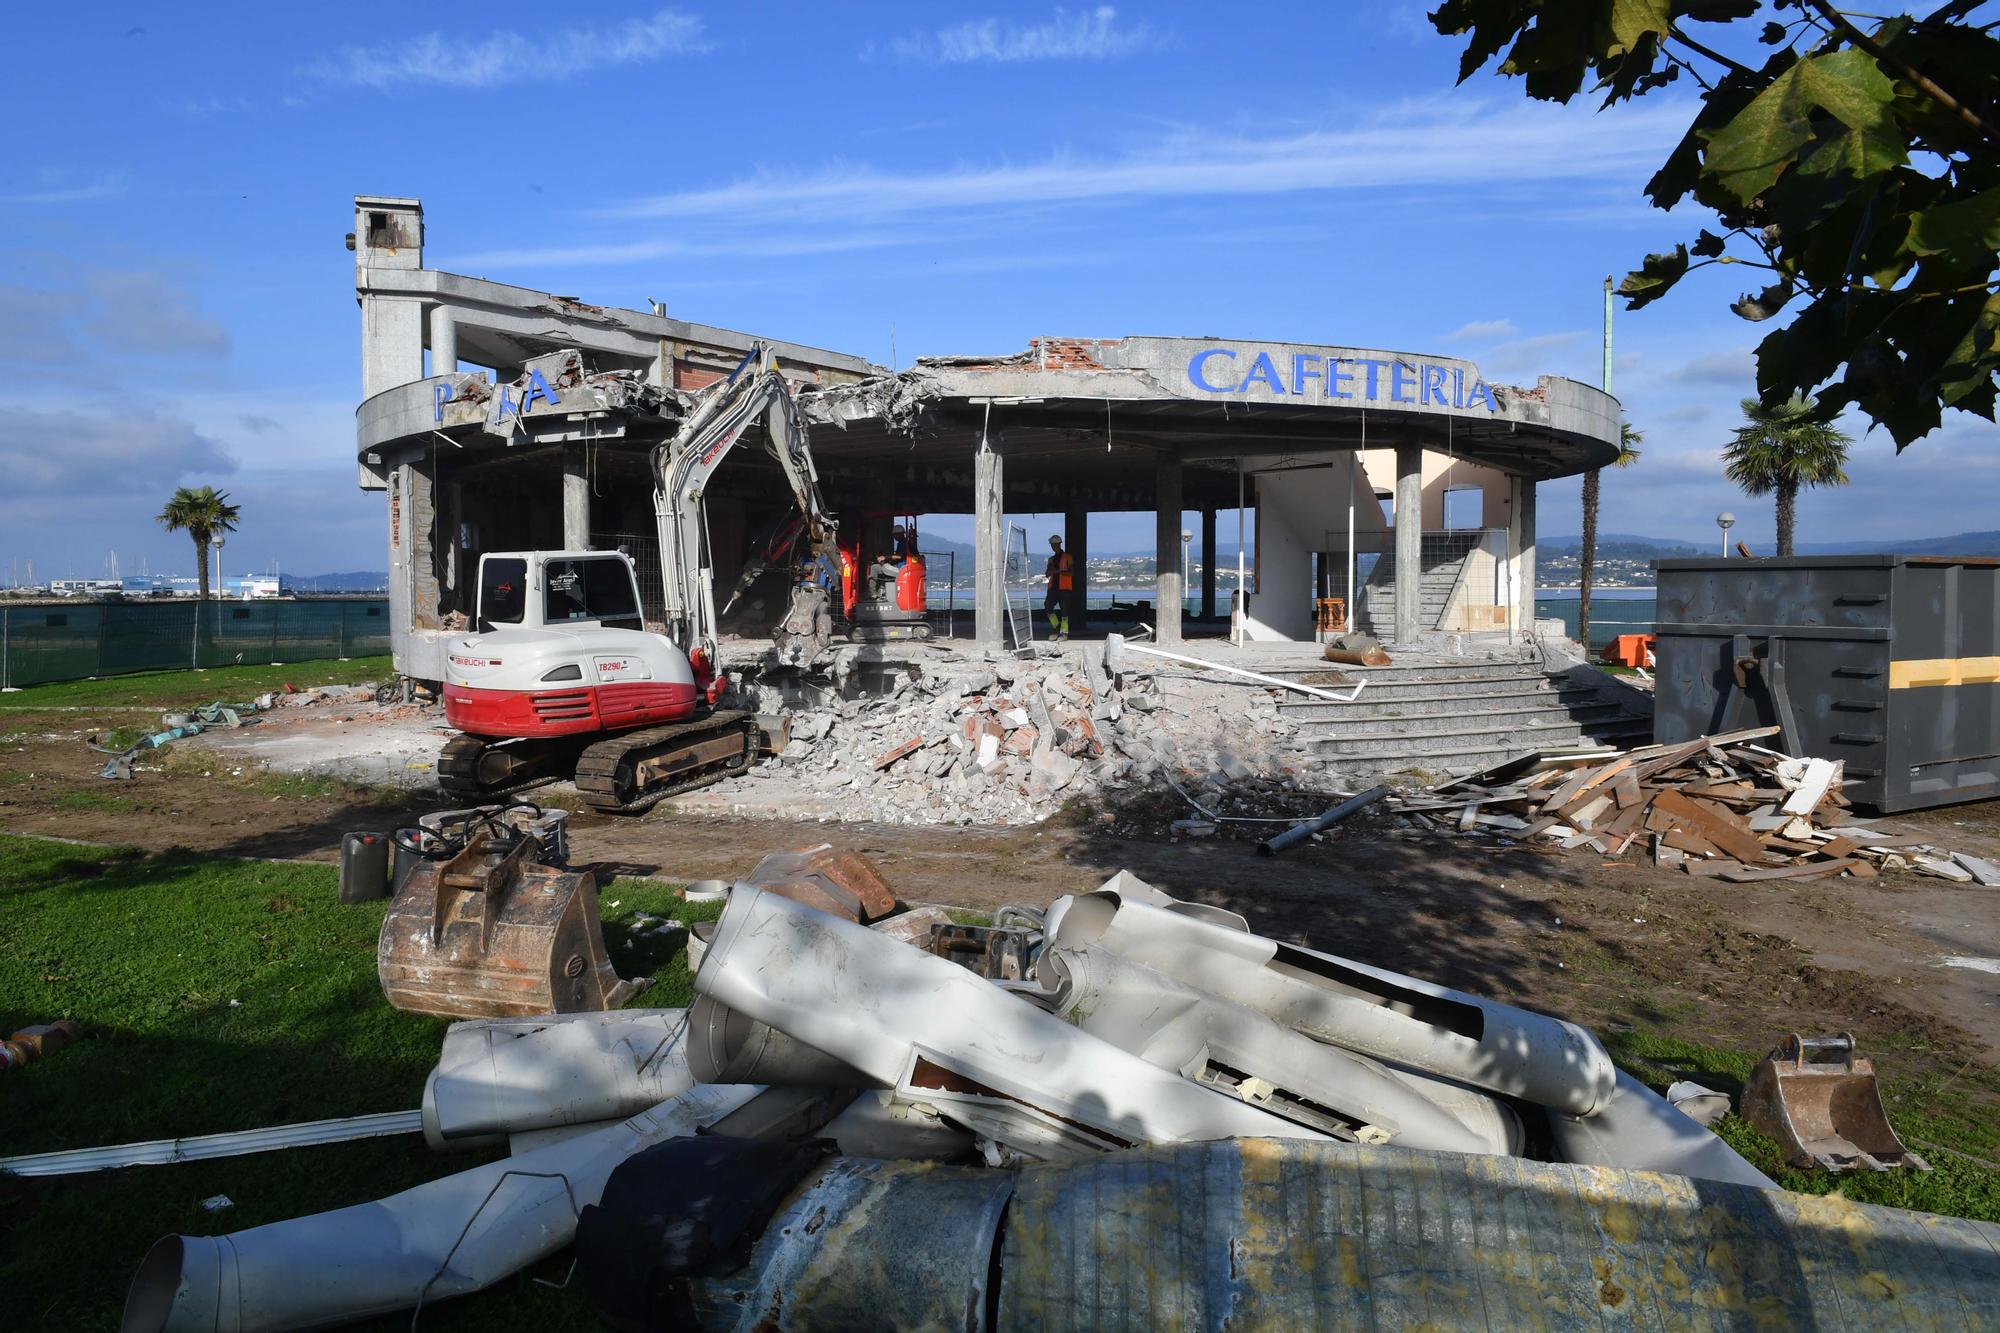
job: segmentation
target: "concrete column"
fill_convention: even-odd
[[[562,451],[563,482],[562,491],[562,527],[564,549],[587,550],[591,543],[591,510],[586,448],[583,444],[566,444]]]
[[[1217,558],[1215,551],[1217,536],[1217,511],[1213,506],[1202,509],[1201,532],[1201,542],[1204,553],[1201,586],[1201,614],[1204,619],[1213,619],[1216,615]]]
[[[1065,511],[1064,536],[1065,549],[1071,555],[1073,578],[1067,606],[1070,634],[1075,635],[1087,629],[1087,602],[1089,581],[1087,568],[1088,552],[1088,512],[1080,508],[1072,508]]]
[[[1163,646],[1182,642],[1182,600],[1184,583],[1181,570],[1182,548],[1182,464],[1178,454],[1162,453],[1157,458],[1155,485],[1156,524],[1156,639]]]
[[[975,637],[982,647],[1005,648],[1006,555],[1003,463],[1000,438],[995,434],[983,438],[975,454],[973,510],[975,518]]]
[[[1396,449],[1397,476],[1394,518],[1395,600],[1394,634],[1396,642],[1406,645],[1417,644],[1421,632],[1422,582],[1421,547],[1423,517],[1422,470],[1423,449],[1419,445],[1403,445]]]
[[[458,343],[455,316],[451,308],[439,305],[431,308],[429,315],[430,333],[429,343],[431,355],[430,367],[432,377],[455,373],[458,360],[457,347]]]
[[[1524,635],[1532,633],[1535,614],[1536,586],[1536,484],[1533,479],[1516,476],[1510,478],[1510,494],[1509,552],[1514,574],[1514,601],[1509,615],[1517,631]]]

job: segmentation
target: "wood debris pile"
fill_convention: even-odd
[[[1732,883],[1842,876],[1873,878],[1884,870],[1909,870],[1965,883],[2000,884],[2000,871],[1989,862],[1939,849],[1921,839],[1878,832],[1852,814],[1842,791],[1842,762],[1790,757],[1755,742],[1774,736],[1778,729],[1769,726],[1633,750],[1531,754],[1398,802],[1398,808],[1448,830],[1492,835],[1508,841],[1552,842],[1563,849],[1589,849],[1607,857],[1648,856],[1657,864]]]

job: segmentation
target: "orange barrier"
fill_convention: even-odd
[[[1620,634],[1604,649],[1603,658],[1608,662],[1630,668],[1641,668],[1648,665],[1649,657],[1654,648],[1655,634]]]

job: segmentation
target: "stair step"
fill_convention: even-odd
[[[1280,701],[1278,707],[1291,720],[1338,716],[1356,712],[1369,704],[1403,706],[1452,702],[1476,707],[1500,701],[1532,699],[1563,700],[1593,698],[1597,693],[1586,686],[1553,686],[1519,683],[1512,679],[1499,678],[1489,681],[1448,682],[1370,683],[1352,704],[1329,703],[1300,695]],[[1492,685],[1491,689],[1469,688],[1478,685]]]
[[[1310,742],[1313,752],[1327,758],[1356,757],[1368,755],[1406,756],[1462,747],[1471,748],[1483,738],[1490,744],[1506,738],[1503,748],[1519,753],[1578,743],[1586,739],[1581,727],[1573,723],[1557,726],[1504,726],[1483,728],[1419,730],[1380,736],[1326,738]]]
[[[1557,705],[1544,708],[1515,708],[1476,713],[1459,710],[1444,710],[1312,720],[1301,723],[1301,737],[1308,740],[1329,739],[1380,739],[1437,734],[1484,734],[1508,728],[1552,727],[1563,724],[1609,723],[1618,720],[1619,705],[1606,703],[1570,709]]]

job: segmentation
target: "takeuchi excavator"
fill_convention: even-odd
[[[631,558],[616,551],[492,552],[481,557],[474,631],[447,642],[444,700],[447,721],[462,733],[446,744],[439,761],[439,784],[449,795],[479,800],[538,779],[572,774],[581,798],[597,809],[631,814],[751,763],[761,737],[754,714],[715,708],[721,690],[713,568],[704,511],[706,485],[750,426],[763,422],[766,446],[783,472],[799,507],[798,541],[829,568],[838,560],[835,519],[824,503],[797,405],[771,357],[760,347],[700,397],[671,440],[655,449],[651,459],[664,591],[661,634],[647,630]],[[816,579],[797,578],[774,638],[781,661],[802,666],[828,646],[832,626],[828,592]],[[794,546],[794,566],[808,561]]]

